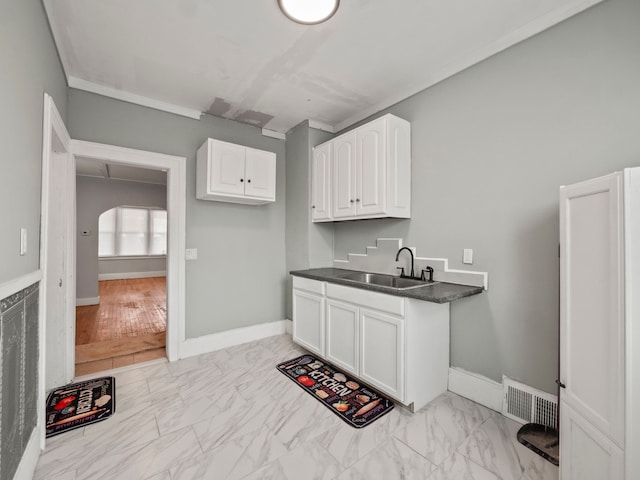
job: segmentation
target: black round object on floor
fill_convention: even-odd
[[[532,423],[522,425],[517,434],[517,438],[519,442],[536,453],[555,465],[559,465],[559,433],[557,429],[540,424]]]

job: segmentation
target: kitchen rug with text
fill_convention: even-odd
[[[361,428],[371,423],[392,410],[394,406],[392,401],[366,386],[361,385],[359,380],[354,380],[341,372],[331,365],[308,354],[277,364],[277,369],[315,398],[321,402],[330,410],[351,426]]]
[[[115,377],[102,377],[56,388],[48,395],[46,407],[46,438],[51,437],[67,431],[81,427],[107,419],[115,412]]]

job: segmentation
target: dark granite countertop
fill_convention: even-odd
[[[351,281],[343,277],[354,273],[354,270],[349,270],[334,268],[317,268],[315,269],[291,271],[291,275],[348,286],[356,288],[384,293],[397,296],[411,298],[438,303],[447,303],[462,298],[478,294],[483,292],[483,287],[479,287],[464,285],[442,282],[436,282],[421,287],[403,290]]]

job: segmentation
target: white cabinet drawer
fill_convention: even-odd
[[[405,308],[405,302],[404,298],[366,290],[328,283],[326,286],[327,292],[327,297],[345,301],[350,303],[364,306],[368,308],[377,310],[395,315],[404,316]]]
[[[293,288],[304,290],[322,295],[325,295],[325,282],[305,278],[296,276],[293,276]]]

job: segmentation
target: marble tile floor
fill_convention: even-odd
[[[102,479],[139,480],[243,479],[248,480],[361,480],[491,480],[554,480],[558,478],[558,469],[517,442],[515,435],[520,425],[495,412],[448,391],[414,415],[399,405],[390,413],[363,429],[353,429],[275,369],[276,364],[304,352],[286,335],[280,335],[171,363],[162,360],[115,371],[118,409],[111,419],[48,439],[35,473],[35,479],[68,480]]]

